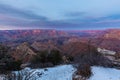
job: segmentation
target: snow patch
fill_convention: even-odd
[[[96,67],[92,67],[92,70],[93,76],[90,76],[92,77],[88,80],[120,80],[120,70],[114,69],[115,68],[110,68]]]
[[[103,54],[111,55],[115,55],[117,53],[114,51],[107,50],[105,49],[97,48],[98,52],[102,53]]]
[[[54,67],[52,68],[38,69],[33,69],[27,68],[22,71],[25,72],[27,71],[27,74],[31,73],[33,70],[33,73],[29,75],[31,76],[32,74],[32,77],[28,79],[31,80],[72,80],[72,77],[73,73],[77,70],[71,65],[63,65],[61,66]],[[23,80],[24,80],[26,76],[25,74]],[[17,75],[17,72],[16,73]]]

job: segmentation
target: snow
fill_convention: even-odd
[[[5,75],[0,75],[0,80],[5,80]]]
[[[95,66],[93,67],[92,68],[93,77],[92,75],[91,78],[88,80],[120,80],[120,70],[114,69],[115,68],[110,68],[96,67]]]
[[[98,52],[102,53],[102,54],[115,55],[117,53],[114,51],[107,50],[105,49],[97,48]]]
[[[24,75],[23,73],[24,77],[23,80],[25,80],[25,78],[27,75],[26,76],[26,72],[27,70],[27,74],[31,73],[30,75],[31,77],[32,75],[32,78],[28,77],[27,79],[32,80],[72,80],[72,77],[73,73],[77,70],[71,65],[61,65],[63,66],[58,66],[53,68],[39,69],[33,69],[27,68],[21,71],[24,71]],[[17,71],[16,74],[18,74]],[[32,74],[31,71],[32,72],[33,72]]]
[[[34,69],[26,68],[20,71],[20,72],[22,76],[22,80],[72,80],[72,77],[75,71],[76,71],[76,67],[75,69],[72,65],[60,65],[62,66],[58,66],[50,68],[36,69]],[[107,68],[101,67],[93,66],[91,67],[93,75],[87,80],[120,80],[120,70],[119,70],[112,68]],[[14,71],[16,72],[12,72],[18,74],[20,73],[18,71]],[[0,77],[0,80],[3,80],[4,77],[2,77],[4,76]],[[15,79],[13,80],[17,80],[19,79]]]

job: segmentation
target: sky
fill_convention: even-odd
[[[68,30],[88,30],[101,29],[116,28],[120,28],[120,0],[0,0],[0,30],[22,29],[49,29]]]

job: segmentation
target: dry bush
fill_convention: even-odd
[[[34,57],[33,55],[33,59],[31,61],[32,64],[30,66],[34,68],[34,67],[38,68],[36,67],[49,67],[60,64],[63,60],[62,61],[62,56],[60,52],[57,50],[51,50],[50,52],[48,51],[44,51],[38,52]]]
[[[97,52],[96,48],[92,50],[92,51],[84,53],[81,53],[75,57],[76,63],[80,64],[79,65],[83,64],[87,64],[91,66],[99,66],[108,67],[112,67],[113,65],[111,61],[107,58],[102,55],[101,53]]]
[[[21,69],[20,66],[22,63],[21,61],[15,61],[15,59],[11,56],[10,52],[10,48],[9,48],[6,46],[0,45],[0,73],[5,73],[9,71],[16,70],[20,70]]]
[[[90,65],[86,64],[82,64],[84,65],[79,65],[77,69],[77,75],[81,75],[82,77],[89,78],[92,74]]]

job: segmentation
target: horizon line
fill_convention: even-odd
[[[63,31],[91,31],[104,30],[120,30],[120,28],[112,28],[100,29],[81,29],[83,30],[79,29],[72,29],[74,30],[68,29],[59,29],[47,28],[40,28],[42,29],[38,28],[33,29],[35,28],[28,28],[24,29],[22,28],[20,29],[0,29],[0,31],[12,31],[16,30],[14,31],[21,30],[50,30]]]

